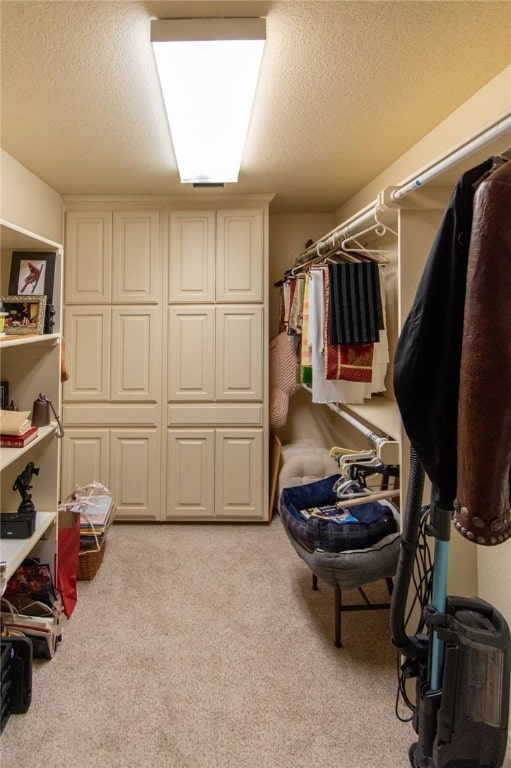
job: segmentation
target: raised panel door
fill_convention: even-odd
[[[109,429],[66,428],[63,440],[61,484],[61,497],[65,498],[77,487],[83,486],[95,480],[108,486],[109,480]]]
[[[263,307],[250,305],[242,306],[216,306],[216,396],[217,400],[261,401],[263,397],[263,378],[264,374],[263,357]]]
[[[117,303],[156,303],[158,299],[159,230],[159,211],[117,211],[113,213],[113,267],[112,300]]]
[[[216,433],[215,472],[215,480],[216,514],[217,518],[232,519],[263,520],[267,515],[267,509],[263,502],[263,466],[264,462],[262,430],[218,429]]]
[[[178,303],[185,302],[191,303],[210,302],[215,301],[215,211],[189,211],[179,212],[173,211],[170,215],[170,258],[169,281],[169,301]]]
[[[88,306],[68,306],[64,314],[64,324],[67,341],[66,350],[69,378],[64,384],[64,399],[68,401],[108,401],[110,394],[110,359],[111,313],[110,307]]]
[[[158,309],[156,307],[130,306],[128,307],[112,307],[112,351],[111,374],[111,401],[157,401],[160,389],[161,365],[161,338]]]
[[[263,210],[241,210],[239,211],[217,211],[216,293],[216,302],[262,302],[264,274],[263,263]]]
[[[181,306],[169,308],[168,400],[213,400],[215,384],[215,308],[210,306]]]
[[[142,429],[120,429],[110,430],[110,490],[116,503],[116,519],[157,520],[162,517],[159,501],[160,487],[160,434],[158,430]]]
[[[167,468],[167,492],[166,515],[168,519],[176,518],[183,519],[206,519],[215,517],[215,499],[214,487],[215,435],[214,430],[180,430],[170,429],[168,433]]]
[[[111,212],[68,211],[66,215],[66,242],[64,274],[65,278],[65,303],[108,303],[111,299],[112,220]]]

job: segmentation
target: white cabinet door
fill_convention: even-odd
[[[169,301],[178,303],[183,302],[213,302],[215,298],[215,211],[172,211],[170,215],[170,258],[169,281]]]
[[[263,378],[264,374],[263,357],[263,306],[243,306],[216,306],[216,396],[218,400],[250,401],[263,399]]]
[[[263,302],[263,287],[264,274],[263,263],[263,210],[217,211],[216,283],[216,302]]]
[[[216,516],[225,519],[236,519],[259,520],[265,519],[268,511],[263,503],[263,447],[262,430],[252,431],[240,429],[217,429],[216,434],[215,471],[215,496]]]
[[[111,401],[157,401],[159,397],[161,373],[161,336],[158,309],[154,307],[135,306],[117,307],[113,306],[112,311],[112,349],[111,372]]]
[[[169,327],[168,382],[168,401],[191,400],[213,400],[215,383],[215,308],[207,305],[200,306],[181,306],[169,308]]]
[[[83,486],[93,481],[101,482],[108,487],[109,481],[109,430],[93,428],[66,428],[63,440],[61,486],[61,498],[66,498],[77,486]]]
[[[116,503],[117,510],[116,519],[159,520],[161,516],[160,503],[160,430],[119,428],[110,430],[110,490]]]
[[[180,430],[170,429],[168,433],[167,458],[167,486],[166,513],[167,519],[177,518],[182,519],[206,519],[215,517],[214,500],[214,468],[215,436],[214,430]]]
[[[108,211],[69,211],[66,215],[66,241],[64,271],[65,279],[65,303],[108,303],[111,298],[111,263],[112,241],[112,214]]]
[[[263,384],[263,307],[250,305],[220,306],[197,305],[173,307],[169,309],[168,401],[245,401],[262,400]]]
[[[214,519],[225,520],[264,520],[267,511],[263,503],[263,447],[262,430],[232,429],[205,430],[201,429],[170,429],[168,433],[167,486],[167,519],[200,520]]]
[[[64,385],[64,400],[69,401],[108,401],[110,394],[110,350],[111,328],[111,308],[93,305],[87,306],[67,306],[64,315],[64,332],[67,338],[66,351],[69,379]]]
[[[158,279],[159,249],[159,211],[114,211],[113,216],[113,268],[112,301],[118,303],[157,303],[159,290]]]

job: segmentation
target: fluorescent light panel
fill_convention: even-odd
[[[265,41],[265,19],[181,19],[152,21],[151,26],[151,37],[180,176],[183,183],[211,183],[236,182],[238,178]]]

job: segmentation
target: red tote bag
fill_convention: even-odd
[[[56,577],[56,588],[60,593],[64,611],[66,618],[70,617],[77,602],[77,577],[80,542],[80,514],[67,509],[61,510],[59,512],[59,519]]]

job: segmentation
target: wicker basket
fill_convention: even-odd
[[[82,551],[79,553],[78,564],[77,579],[88,581],[93,579],[101,566],[104,556],[106,544],[106,538],[98,550],[94,550]]]

